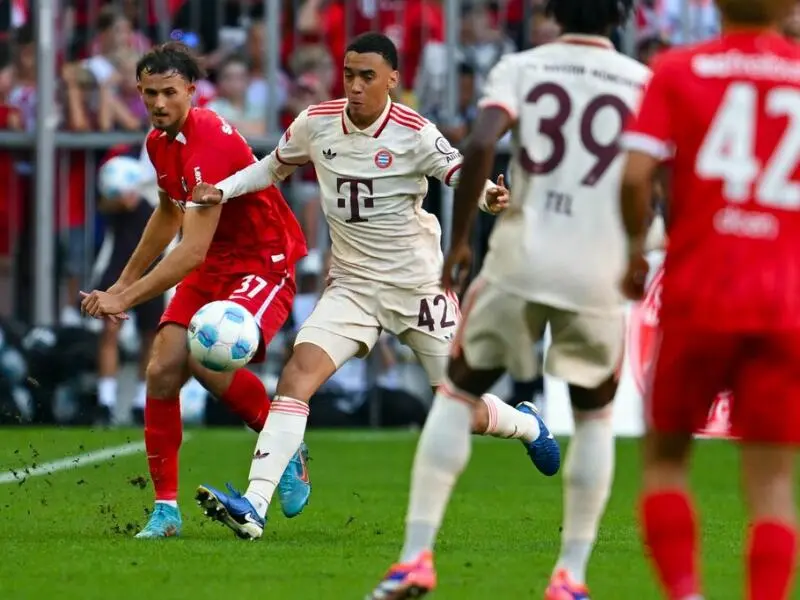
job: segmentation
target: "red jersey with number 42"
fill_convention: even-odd
[[[680,322],[716,330],[751,332],[800,328],[800,47],[775,34],[730,34],[711,42],[666,53],[658,60],[639,113],[623,137],[624,147],[673,162],[668,231],[669,240],[662,294],[661,322]]]
[[[278,188],[271,187],[263,191],[243,196],[223,205],[218,225],[202,269],[213,273],[266,272],[288,269],[308,252],[301,228]],[[159,189],[167,194],[172,201],[184,211],[203,209],[187,207],[194,186],[201,182],[215,184],[256,161],[250,147],[236,129],[211,110],[193,107],[179,135],[172,140],[163,131],[153,130],[147,137],[146,146],[150,159],[157,173]]]

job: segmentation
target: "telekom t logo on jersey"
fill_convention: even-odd
[[[365,208],[374,208],[374,200],[372,196],[373,190],[373,179],[345,178],[337,178],[337,192],[344,193],[343,188],[345,184],[349,184],[349,193],[348,198],[341,197],[337,199],[337,204],[339,208],[346,208],[349,200],[350,218],[346,219],[346,223],[357,223],[369,221],[360,215],[360,200],[363,200]],[[364,187],[368,195],[360,196],[362,184]]]

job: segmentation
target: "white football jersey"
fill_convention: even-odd
[[[428,188],[426,175],[435,177],[451,187],[458,184],[462,155],[451,146],[434,125],[409,108],[389,101],[383,113],[372,126],[360,131],[350,120],[346,111],[346,99],[340,99],[313,106],[302,112],[287,130],[271,156],[270,168],[275,179],[283,179],[298,166],[311,161],[314,165],[321,190],[323,211],[329,224],[332,246],[331,274],[335,277],[346,275],[389,283],[398,287],[413,288],[440,280],[442,267],[441,230],[438,220],[421,207]]]
[[[617,142],[628,115],[637,108],[644,86],[651,76],[648,68],[616,51],[607,39],[591,36],[564,36],[557,41],[525,52],[505,56],[491,72],[480,107],[500,106],[514,119],[510,206],[495,225],[482,275],[497,286],[530,300],[567,310],[603,313],[620,310],[625,303],[618,287],[625,267],[626,243],[619,207],[619,193],[624,160]]]

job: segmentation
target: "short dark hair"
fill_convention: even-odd
[[[119,20],[126,17],[112,5],[105,5],[99,12],[97,19],[97,28],[100,33],[104,32],[110,29]]]
[[[247,57],[242,54],[235,53],[228,56],[221,61],[217,67],[215,71],[217,75],[221,74],[228,66],[235,65],[241,65],[249,69],[250,63]]]
[[[570,34],[608,35],[613,29],[626,23],[632,10],[633,0],[547,0],[546,13],[554,18],[562,28],[563,33]]]
[[[168,42],[152,49],[139,60],[136,67],[136,78],[140,81],[143,73],[164,74],[174,72],[178,73],[188,81],[193,83],[205,77],[204,69],[200,65],[197,59],[188,46],[179,42]]]
[[[347,46],[346,53],[355,52],[360,54],[369,53],[376,53],[383,57],[393,70],[397,70],[399,65],[398,53],[395,45],[391,39],[384,34],[376,33],[366,33],[358,36]]]

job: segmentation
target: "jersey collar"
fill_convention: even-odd
[[[392,104],[392,100],[389,98],[383,111],[380,116],[376,119],[374,123],[365,129],[360,129],[353,124],[347,113],[347,104],[342,111],[342,126],[344,134],[360,134],[376,138],[378,138],[384,129],[389,119]]]
[[[565,34],[556,39],[557,42],[575,45],[592,46],[607,49],[614,49],[614,46],[610,39],[601,36],[577,34]]]

